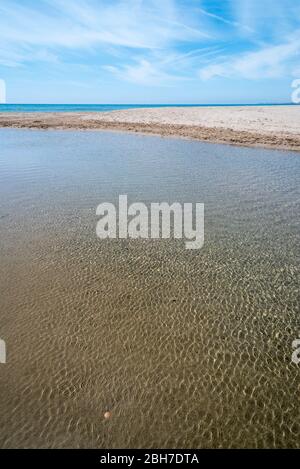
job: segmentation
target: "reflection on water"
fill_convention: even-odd
[[[5,447],[274,447],[296,447],[300,440],[299,414],[300,370],[291,360],[293,340],[299,336],[299,154],[243,148],[114,133],[47,132],[0,130],[0,227],[1,233],[0,260],[0,336],[7,345],[7,365],[0,365],[0,446]],[[99,240],[96,236],[96,206],[103,201],[116,202],[119,194],[128,194],[129,201],[205,202],[205,247],[198,251],[185,251],[182,241]]]

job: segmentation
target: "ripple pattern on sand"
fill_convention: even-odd
[[[295,155],[244,149],[226,150],[222,147],[144,137],[91,134],[91,141],[79,134],[52,134],[53,145],[65,143],[63,164],[54,154],[52,162],[40,157],[41,149],[49,146],[49,133],[44,136],[22,133],[14,134],[14,142],[7,136],[6,155],[16,154],[15,167],[2,156],[2,179],[7,186],[0,189],[5,196],[1,210],[1,256],[0,273],[1,297],[0,335],[7,343],[8,363],[0,368],[0,447],[17,447],[182,448],[205,447],[298,447],[300,439],[299,399],[300,387],[299,367],[291,362],[292,342],[300,333],[299,307],[299,191],[296,182],[300,161]],[[201,251],[186,251],[181,241],[99,241],[95,235],[95,207],[106,194],[106,201],[116,193],[126,193],[127,179],[129,193],[138,200],[144,194],[144,199],[197,200],[206,203],[206,240]],[[21,167],[28,150],[32,170],[22,174]],[[84,144],[90,155],[84,161],[79,149]],[[83,170],[82,180],[79,174],[83,163],[90,166],[90,172]],[[106,161],[108,145],[115,165]],[[144,167],[138,169],[132,160],[135,155]],[[48,184],[46,193],[40,188],[39,179]],[[103,419],[106,411],[111,411],[111,418]],[[74,174],[72,183],[69,178],[71,166]],[[119,158],[120,147],[127,149]],[[11,176],[18,171],[19,181]],[[158,169],[157,158],[162,160]]]

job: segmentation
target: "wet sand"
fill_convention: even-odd
[[[300,106],[259,106],[237,107],[179,107],[143,109],[134,109],[110,112],[92,113],[0,113],[0,127],[43,129],[113,130],[168,136],[181,137],[203,141],[229,144],[243,146],[251,146],[300,151]]]
[[[300,374],[298,366],[291,362],[292,342],[299,336],[299,157],[297,153],[235,147],[112,132],[48,132],[1,129],[0,176],[0,291],[0,337],[7,343],[7,363],[0,366],[0,447],[89,448],[299,447],[299,409]],[[115,202],[120,193],[127,193],[130,201],[205,202],[205,245],[200,251],[186,251],[182,240],[99,240],[96,236],[96,206],[103,201]]]

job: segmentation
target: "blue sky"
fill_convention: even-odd
[[[0,0],[0,78],[6,81],[8,102],[17,103],[223,103],[289,102],[291,93],[291,83],[294,78],[300,78],[300,1],[293,0],[98,0]]]

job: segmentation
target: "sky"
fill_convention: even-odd
[[[246,103],[291,102],[291,82],[300,76],[300,0],[54,0],[0,0],[0,79],[6,82],[7,103],[74,103],[151,104],[158,103],[173,104]]]

